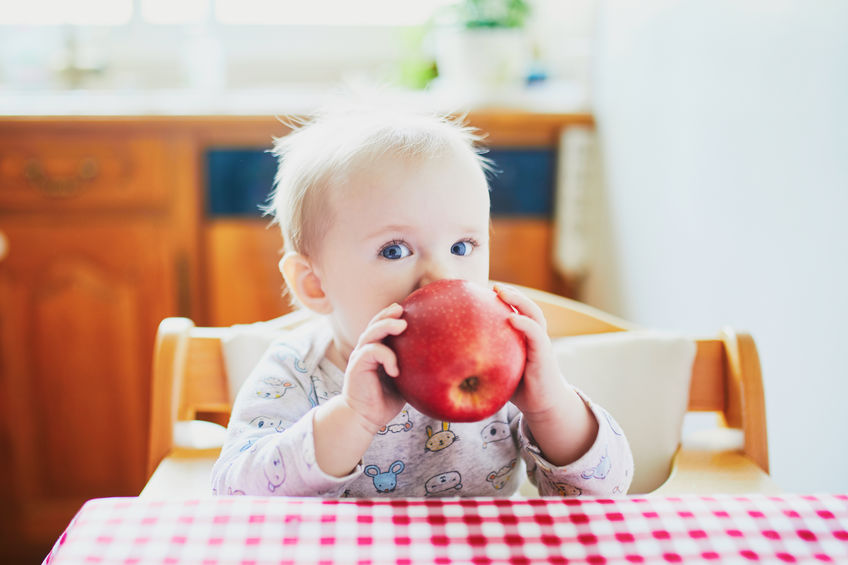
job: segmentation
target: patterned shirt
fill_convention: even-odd
[[[344,373],[324,356],[332,340],[331,328],[323,317],[296,328],[272,343],[239,391],[233,407],[227,439],[212,474],[213,493],[222,494],[351,497],[509,496],[516,492],[526,474],[542,495],[574,496],[579,495],[607,496],[626,493],[633,474],[633,461],[628,442],[614,419],[602,408],[580,394],[600,424],[595,442],[581,458],[565,466],[556,466],[545,459],[526,426],[519,410],[509,402],[491,417],[477,423],[444,422],[427,417],[408,405],[386,426],[379,431],[357,467],[345,477],[334,477],[323,472],[315,461],[313,430],[313,410],[342,391]]]

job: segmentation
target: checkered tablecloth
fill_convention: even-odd
[[[239,497],[222,497],[202,500],[161,502],[132,498],[95,499],[84,504],[44,562],[51,563],[199,563],[207,564],[336,563],[637,563],[678,562],[745,563],[848,562],[848,495],[744,496],[625,497],[612,499],[421,499],[335,500]]]

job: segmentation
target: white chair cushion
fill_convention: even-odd
[[[309,320],[314,319],[316,315],[306,310],[296,310],[288,314],[271,320],[245,324],[238,324],[230,327],[228,332],[221,340],[223,358],[227,373],[230,396],[230,402],[234,401],[239,390],[272,342],[279,337],[287,330],[297,326]]]
[[[696,348],[694,341],[683,337],[651,331],[633,331],[560,338],[554,340],[554,350],[565,378],[612,414],[627,435],[634,457],[634,476],[629,493],[641,493],[650,492],[662,484],[668,476],[672,458],[680,442],[684,417],[687,410],[690,379]]]
[[[277,336],[277,332],[269,331],[262,326],[256,327],[249,325],[233,326],[226,336],[221,338],[222,353],[227,373],[230,401],[234,401],[240,388],[270,345]]]

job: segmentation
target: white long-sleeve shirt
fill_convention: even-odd
[[[324,357],[333,337],[328,323],[322,318],[295,329],[272,344],[239,391],[233,407],[227,439],[211,476],[215,494],[372,497],[379,496],[508,496],[517,491],[526,472],[542,495],[585,495],[606,496],[626,493],[633,475],[633,460],[627,440],[611,415],[581,394],[599,423],[595,444],[578,460],[561,468],[546,461],[533,441],[519,410],[510,402],[488,419],[473,423],[442,422],[425,416],[408,405],[383,429],[379,431],[357,467],[345,477],[334,477],[323,472],[315,462],[312,414],[316,407],[341,392],[344,373]]]

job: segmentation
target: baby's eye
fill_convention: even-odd
[[[405,244],[398,242],[394,242],[384,247],[380,250],[380,254],[384,259],[395,260],[409,256],[411,253],[410,249]]]
[[[473,250],[474,246],[472,242],[468,241],[458,241],[452,245],[451,249],[451,253],[455,255],[465,256],[470,255]]]

